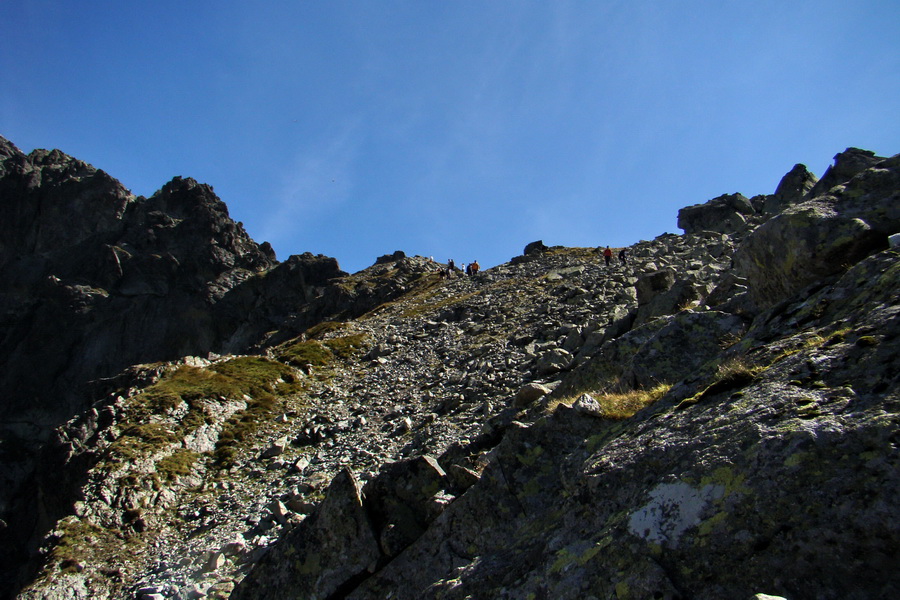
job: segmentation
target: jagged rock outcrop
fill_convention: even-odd
[[[26,157],[6,140],[1,140],[3,160],[0,169],[0,200],[5,216],[0,236],[0,275],[5,283],[0,300],[4,333],[0,350],[0,394],[4,398],[0,414],[5,420],[11,415],[38,428],[28,432],[28,438],[60,423],[84,406],[85,383],[113,375],[129,365],[152,360],[169,360],[216,349],[211,305],[242,280],[275,264],[273,254],[267,253],[228,217],[227,209],[210,187],[177,177],[149,199],[134,197],[110,176],[58,151],[36,151]],[[49,343],[56,351],[46,352]]]
[[[333,480],[326,491],[325,499],[314,514],[291,532],[291,541],[280,546],[264,558],[262,564],[274,564],[277,571],[260,569],[259,573],[249,577],[241,592],[233,596],[246,598],[299,597],[314,599],[325,599],[339,595],[358,577],[376,566],[380,558],[379,544],[369,522],[369,517],[363,505],[358,483],[350,471],[344,469]]]
[[[881,162],[883,158],[876,156],[874,152],[855,148],[848,148],[833,157],[834,164],[828,167],[823,175],[808,193],[810,198],[827,193],[835,186],[840,185],[850,180],[857,175]]]
[[[898,494],[900,310],[894,297],[900,273],[897,250],[859,242],[840,269],[804,273],[800,264],[815,265],[816,253],[804,249],[802,240],[820,240],[831,222],[857,219],[879,234],[896,226],[899,158],[872,160],[819,195],[805,191],[815,177],[796,166],[773,196],[758,196],[714,220],[725,201],[717,198],[681,235],[667,234],[628,247],[628,264],[606,265],[595,248],[546,247],[470,277],[452,274],[427,259],[394,253],[354,276],[341,273],[332,258],[304,254],[255,274],[226,291],[213,305],[220,338],[232,353],[133,367],[110,379],[94,405],[57,430],[44,452],[38,478],[45,531],[19,598],[387,598],[892,598],[900,583],[893,564],[900,537],[898,509],[889,500]],[[777,260],[761,250],[788,222],[801,242]],[[813,207],[827,207],[828,219],[794,217]]]
[[[418,539],[452,499],[444,490],[449,484],[444,471],[432,457],[425,456],[385,465],[378,476],[367,482],[362,491],[351,472],[344,470],[335,477],[326,492],[325,499],[313,515],[293,530],[278,547],[266,555],[233,598],[247,600],[277,597],[329,598],[346,594],[356,582],[364,580],[381,565],[393,558]],[[291,556],[303,556],[303,562],[290,560]]]
[[[868,152],[862,156],[871,167],[860,172],[855,169],[856,161],[842,169],[836,168],[828,180],[835,182],[838,173],[853,173],[853,178],[831,186],[827,192],[794,206],[763,224],[751,234],[735,254],[735,272],[747,280],[752,299],[761,307],[766,307],[825,277],[840,273],[866,256],[888,247],[888,237],[900,229],[900,178],[898,157],[876,160]]]
[[[539,255],[544,252],[548,251],[548,247],[544,244],[542,240],[537,240],[526,245],[523,252],[523,256],[528,256]]]
[[[817,177],[809,171],[805,165],[797,164],[781,180],[774,194],[765,198],[763,210],[767,213],[776,214],[801,201],[808,195],[818,181]]]

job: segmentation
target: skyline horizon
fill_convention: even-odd
[[[577,247],[626,245],[677,229],[677,210],[726,194],[772,194],[784,174],[799,162],[821,177],[836,154],[852,146],[888,156],[900,149],[900,80],[890,74],[900,71],[900,4],[893,0],[726,3],[707,0],[681,5],[656,0],[541,3],[400,1],[389,4],[341,0],[321,5],[274,0],[259,4],[222,0],[214,5],[164,0],[151,4],[99,1],[83,6],[60,0],[13,0],[0,5],[0,31],[6,43],[0,55],[0,132],[22,149],[57,148],[111,174],[135,194],[149,196],[176,175],[211,185],[255,241],[268,241],[282,257],[309,251],[337,258],[347,272],[357,272],[396,248],[409,254],[501,265],[532,241]]]
[[[834,159],[840,154],[854,149],[872,153],[876,156],[887,158],[896,154],[884,154],[868,149],[851,146],[836,153],[821,173],[816,172],[804,163],[796,163],[783,174],[771,191],[748,195],[741,192],[726,192],[703,201],[680,207],[673,216],[675,231],[667,230],[620,245],[600,244],[582,246],[565,244],[564,241],[546,245],[550,247],[581,248],[595,248],[599,250],[608,245],[615,250],[629,247],[642,241],[649,241],[663,235],[669,234],[684,235],[683,231],[677,225],[677,212],[682,208],[704,204],[721,196],[737,193],[751,199],[756,196],[774,195],[779,182],[797,165],[803,165],[819,180],[830,167],[834,165]],[[270,242],[279,264],[293,256],[308,253],[319,256],[325,256],[337,260],[340,269],[350,274],[354,274],[378,264],[378,260],[392,255],[399,251],[410,257],[429,258],[442,265],[446,265],[449,260],[453,260],[457,266],[464,266],[474,261],[478,261],[483,271],[507,263],[524,253],[515,254],[502,261],[488,264],[474,256],[471,260],[459,260],[452,256],[445,258],[413,252],[403,248],[394,248],[372,257],[370,263],[353,270],[346,270],[341,262],[341,257],[317,251],[313,249],[303,250],[281,257],[276,246]],[[226,206],[230,218],[241,225],[256,244],[260,245],[269,241],[257,239],[246,227],[242,220],[234,216],[227,198],[223,198],[216,192],[214,183],[201,181],[189,175],[175,175],[149,194],[137,194],[115,175],[93,164],[67,152],[62,148],[33,148],[27,151],[1,133],[0,137],[6,140],[26,155],[36,151],[58,151],[104,172],[117,181],[137,198],[148,198],[159,192],[166,185],[177,178],[192,179],[202,185],[208,185],[216,195]],[[544,242],[543,238],[538,240],[523,241],[520,245],[523,251],[526,246],[534,242]]]

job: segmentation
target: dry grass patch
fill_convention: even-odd
[[[767,367],[754,364],[745,357],[741,356],[729,360],[719,365],[711,383],[695,395],[685,399],[677,405],[676,409],[685,408],[713,395],[734,389],[745,387],[755,380],[758,375],[767,369]]]
[[[621,391],[611,391],[607,392],[601,391],[588,392],[600,405],[606,418],[617,420],[628,419],[641,410],[654,403],[666,394],[671,388],[672,384],[660,384],[651,388]],[[547,407],[547,412],[553,412],[561,404],[571,406],[581,394],[553,400]]]

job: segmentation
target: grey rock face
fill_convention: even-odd
[[[748,324],[739,316],[713,311],[692,312],[687,311],[677,315],[664,318],[665,324],[633,354],[630,364],[630,375],[638,388],[649,388],[659,383],[674,383],[688,378],[708,362],[721,354],[722,347],[739,338]]]
[[[356,589],[350,598],[378,598],[389,592],[400,598],[489,596],[582,598],[622,596],[624,590],[636,597],[752,597],[760,588],[789,597],[806,594],[826,598],[888,597],[897,584],[897,573],[888,566],[897,533],[891,507],[882,501],[897,489],[896,457],[860,455],[860,449],[896,431],[897,424],[885,420],[884,411],[897,414],[897,390],[872,396],[865,385],[836,389],[786,381],[803,373],[810,363],[844,364],[843,372],[825,378],[861,381],[848,374],[848,359],[860,349],[857,341],[846,338],[830,345],[813,346],[775,362],[753,377],[708,390],[699,401],[681,405],[665,399],[626,427],[609,422],[605,427],[578,411],[562,409],[527,428],[509,430],[479,482],[446,510],[443,516],[414,545]],[[880,255],[813,299],[816,304],[849,292],[846,285],[893,263],[863,295],[877,307],[897,274],[896,259]],[[895,306],[865,320],[882,322],[888,337],[900,322]],[[892,352],[879,342],[867,352]],[[792,577],[782,577],[786,560]],[[822,540],[835,542],[823,550]]]

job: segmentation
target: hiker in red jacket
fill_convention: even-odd
[[[605,261],[607,267],[608,265],[609,267],[612,256],[612,252],[609,246],[608,245],[604,251],[603,250],[603,254]]]

